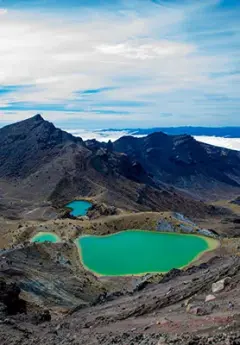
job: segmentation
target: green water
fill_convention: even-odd
[[[208,242],[203,238],[198,236],[192,235],[174,234],[135,230],[129,230],[108,236],[86,236],[80,237],[75,241],[80,251],[82,261],[85,267],[94,272],[101,275],[113,276],[126,275],[134,275],[146,273],[167,272],[173,268],[181,268],[187,265],[192,261],[200,254],[209,249]]]
[[[69,208],[73,210],[70,213],[70,215],[77,217],[81,216],[85,216],[86,215],[88,210],[92,205],[90,202],[82,200],[77,200],[65,205]]]
[[[31,242],[41,242],[39,243],[46,242],[50,242],[55,243],[60,241],[60,239],[56,234],[52,233],[44,232],[40,232],[31,239]]]

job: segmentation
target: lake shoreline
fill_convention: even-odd
[[[136,231],[140,232],[151,233],[166,234],[170,236],[184,236],[197,237],[202,239],[208,244],[208,248],[198,254],[187,264],[180,267],[174,267],[182,270],[187,268],[191,266],[198,261],[203,257],[214,251],[220,247],[220,241],[216,239],[197,234],[172,233],[166,232],[153,231],[145,230],[140,230],[137,229],[133,230],[127,230],[123,232],[127,232],[131,232]],[[89,268],[84,262],[82,253],[82,249],[80,243],[80,238],[92,237],[101,238],[114,236],[121,233],[124,231],[121,231],[113,234],[101,235],[84,234],[78,237],[74,242],[77,247],[81,264],[85,269],[93,274],[97,277],[101,278],[102,277],[140,277],[149,274],[160,274],[165,275],[170,271],[150,271],[134,274],[122,274],[110,275],[102,274]]]

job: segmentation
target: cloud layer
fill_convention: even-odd
[[[37,4],[28,6],[20,7],[12,1],[5,1],[10,6],[0,10],[0,121],[5,123],[22,119],[39,111],[48,119],[56,122],[81,121],[84,127],[137,127],[190,125],[240,125],[239,106],[240,87],[239,44],[240,40],[239,7],[225,7],[223,2],[218,0],[182,2],[141,0],[131,1],[118,1],[114,7],[104,0],[102,6],[95,6],[95,2],[91,1],[82,8],[66,8],[63,1],[58,2],[58,8],[36,8]]]
[[[114,141],[118,139],[123,136],[130,135],[137,137],[143,137],[146,135],[135,135],[134,131],[126,130],[121,130],[117,131],[111,130],[92,130],[94,131],[79,129],[72,130],[67,129],[67,131],[75,136],[81,137],[84,140],[95,139],[101,142],[108,142],[109,140]],[[212,136],[194,136],[195,139],[200,142],[206,143],[211,145],[240,151],[240,138],[228,138]]]

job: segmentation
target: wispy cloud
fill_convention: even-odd
[[[195,48],[188,44],[173,42],[169,41],[165,40],[167,41],[162,41],[150,43],[142,44],[138,42],[129,43],[123,43],[115,45],[100,45],[95,48],[102,53],[107,55],[111,55],[120,56],[126,59],[142,60],[153,59],[159,57],[184,56],[189,54],[193,52]]]
[[[152,1],[148,0],[122,1],[103,1],[101,7],[98,1],[83,1],[79,10],[79,1],[70,0],[71,6],[67,8],[65,0],[48,2],[50,7],[46,10],[42,1],[27,1],[27,8],[15,0],[6,0],[4,5],[7,9],[0,9],[0,115],[0,121],[9,117],[9,121],[24,118],[26,113],[42,112],[48,118],[60,119],[69,117],[72,111],[79,120],[84,114],[84,126],[92,126],[91,121],[102,121],[102,127],[108,127],[115,124],[117,115],[118,126],[125,126],[131,123],[133,127],[184,125],[239,125],[240,88],[239,59],[240,26],[239,22],[240,8],[232,2],[231,6],[220,0],[198,1]],[[32,86],[28,89],[24,88],[27,84]],[[11,85],[17,85],[15,90]],[[15,115],[10,114],[13,110]]]
[[[6,85],[4,86],[0,86],[0,96],[3,95],[10,93],[15,92],[19,90],[21,90],[22,87],[21,86],[11,85]]]
[[[92,89],[80,91],[75,92],[78,94],[87,95],[89,95],[96,94],[108,91],[110,91],[118,88],[114,87],[103,87],[101,88],[96,89]]]

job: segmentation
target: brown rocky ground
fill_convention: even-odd
[[[7,316],[1,313],[0,318],[1,325],[0,332],[0,340],[2,345],[29,344],[37,343],[41,345],[46,343],[52,345],[63,344],[96,345],[100,344],[109,345],[117,344],[128,345],[200,344],[239,344],[240,306],[239,286],[240,282],[240,257],[215,257],[208,263],[199,267],[194,267],[184,271],[176,271],[169,274],[161,282],[148,285],[145,289],[116,298],[111,301],[104,301],[94,306],[87,306],[66,316],[60,316],[60,314],[52,313],[52,321],[35,324],[36,314],[31,310],[25,315]],[[206,296],[212,293],[212,283],[229,276],[228,283],[222,291],[214,293],[215,299],[209,302],[205,302]],[[229,309],[229,302],[233,304]]]

